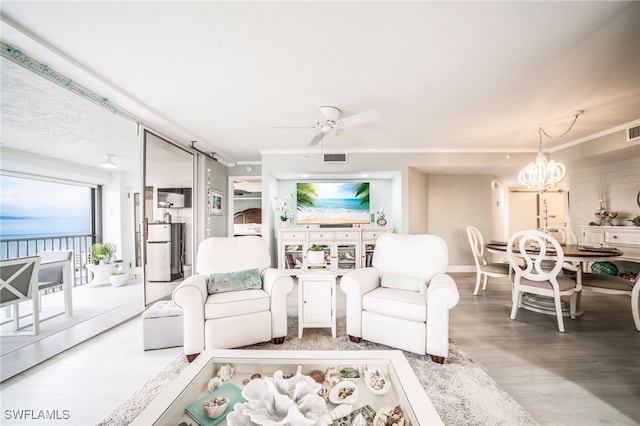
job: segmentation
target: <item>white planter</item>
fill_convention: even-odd
[[[323,264],[325,262],[324,255],[324,251],[308,251],[308,264],[315,265],[319,264]]]
[[[97,264],[99,265],[91,264],[87,264],[86,267],[93,275],[92,280],[88,285],[93,286],[103,284],[109,284],[110,280],[110,274],[116,270],[116,263],[111,263],[109,264]]]
[[[110,274],[109,279],[112,285],[118,287],[123,285],[128,281],[129,277],[129,273],[122,273],[124,274],[111,275]]]

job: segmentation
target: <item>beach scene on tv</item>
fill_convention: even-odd
[[[319,183],[297,183],[297,220],[297,224],[366,224],[370,222],[369,182],[321,182]]]

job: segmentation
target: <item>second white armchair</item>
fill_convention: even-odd
[[[458,289],[452,277],[446,273],[448,264],[448,250],[446,242],[440,237],[433,235],[405,235],[391,233],[383,235],[378,239],[374,250],[372,267],[355,270],[343,276],[339,285],[346,296],[346,331],[352,341],[363,339],[420,354],[429,354],[435,362],[442,363],[448,355],[449,337],[449,311],[459,303]]]

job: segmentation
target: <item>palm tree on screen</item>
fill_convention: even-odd
[[[305,207],[312,207],[315,205],[314,198],[318,196],[315,186],[311,183],[297,183],[297,210],[301,210]]]
[[[355,198],[360,198],[360,205],[362,205],[369,204],[370,198],[370,187],[369,183],[362,183],[362,182],[356,184],[356,191],[354,195]]]

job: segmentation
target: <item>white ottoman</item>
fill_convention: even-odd
[[[143,332],[143,349],[146,350],[183,346],[183,316],[182,309],[175,305],[173,301],[163,300],[155,303],[142,314]]]

